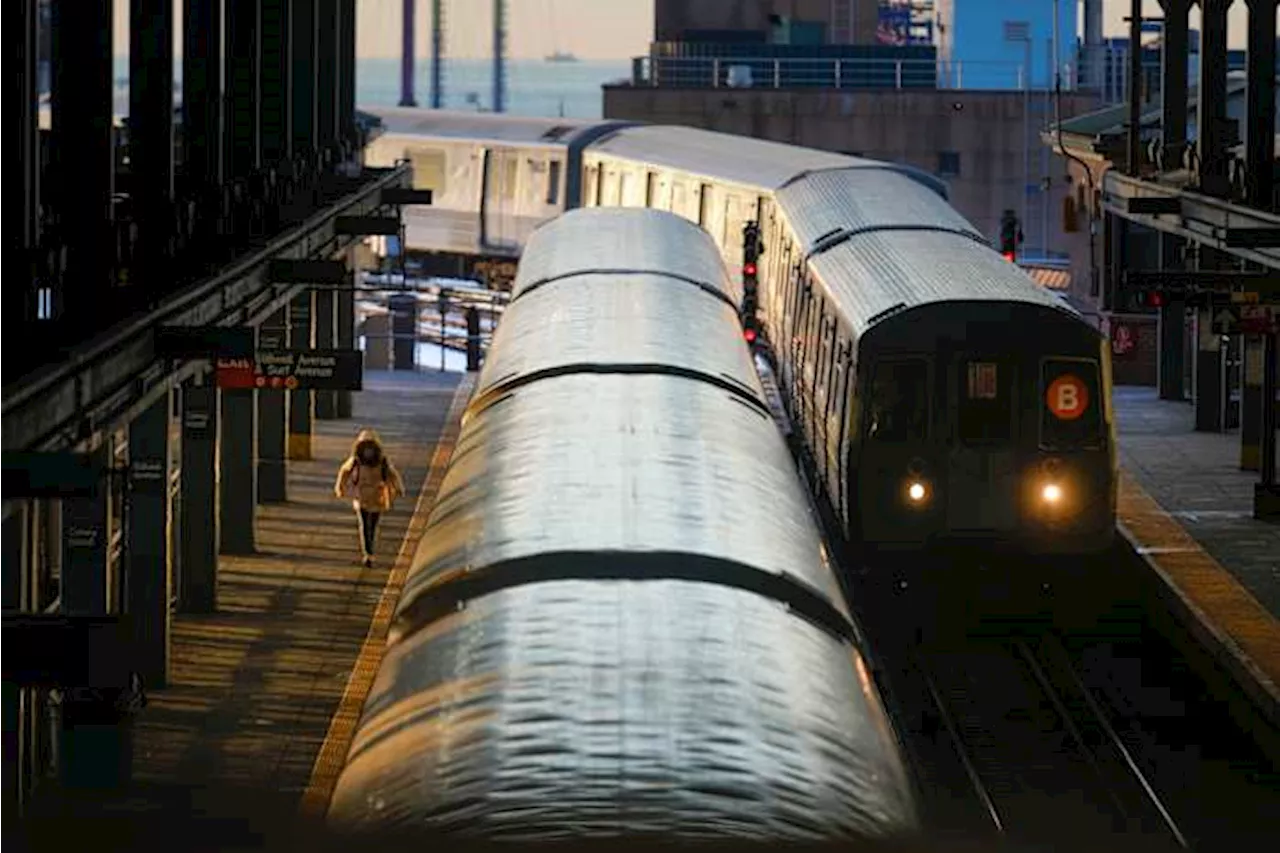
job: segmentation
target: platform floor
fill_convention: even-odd
[[[387,611],[399,589],[388,589],[388,578],[402,580],[447,463],[471,380],[457,373],[366,373],[365,390],[354,395],[352,420],[315,421],[311,461],[290,463],[288,503],[258,508],[258,555],[220,559],[218,614],[176,617],[173,629],[170,687],[151,693],[135,738],[134,778],[140,783],[187,790],[193,812],[223,811],[229,804],[201,801],[233,792],[273,799],[272,811],[297,803],[310,784],[337,710],[352,703],[349,685],[376,610]],[[357,527],[351,504],[332,497],[333,481],[358,429],[376,428],[405,481],[406,495],[382,521],[374,569],[360,566]],[[358,701],[345,715],[359,715]]]
[[[1216,434],[1194,432],[1194,408],[1188,403],[1159,400],[1154,388],[1121,386],[1114,390],[1122,472],[1118,518],[1138,549],[1185,607],[1188,617],[1200,623],[1205,637],[1218,645],[1239,678],[1256,682],[1262,694],[1280,701],[1280,526],[1252,518],[1253,486],[1259,474],[1239,471],[1239,432]]]

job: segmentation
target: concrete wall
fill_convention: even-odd
[[[878,0],[844,0],[838,3],[831,0],[655,0],[655,41],[681,41],[686,30],[722,30],[729,29],[768,30],[770,13],[805,21],[820,21],[827,24],[827,42],[832,43],[874,44],[878,10]]]
[[[1023,213],[1024,247],[1030,253],[1045,249],[1065,253],[1067,245],[1062,225],[1063,198],[1071,189],[1065,178],[1065,163],[1041,144],[1039,135],[1046,117],[1052,119],[1052,107],[1042,93],[1030,93],[1030,121],[1024,125],[1024,96],[1022,92],[949,90],[939,91],[718,89],[688,89],[605,86],[604,117],[691,126],[914,165],[948,179],[953,205],[993,240],[997,238],[1000,214],[1007,207]],[[1093,96],[1064,92],[1061,109],[1064,118],[1092,109]],[[1024,150],[1030,150],[1029,183],[1036,185],[1023,204]],[[1048,175],[1051,191],[1042,193],[1039,186]]]

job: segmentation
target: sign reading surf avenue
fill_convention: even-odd
[[[217,359],[217,384],[220,389],[348,390],[355,391],[362,390],[362,352],[355,350],[260,350],[254,359]]]

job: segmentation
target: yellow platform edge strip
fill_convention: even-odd
[[[1228,571],[1219,563],[1126,472],[1121,472],[1117,520],[1122,532],[1169,590],[1180,599],[1195,618],[1276,704],[1280,706],[1280,622]]]
[[[303,818],[315,820],[323,819],[345,762],[367,697],[381,663],[393,613],[405,583],[410,565],[426,526],[430,511],[448,466],[460,429],[461,416],[475,381],[475,375],[468,372],[456,388],[444,423],[434,449],[427,472],[397,556],[378,601],[367,633],[314,764],[309,783],[301,798],[299,810]]]

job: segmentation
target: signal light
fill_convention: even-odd
[[[748,328],[744,329],[744,338],[747,343],[754,343],[757,337],[756,331],[752,328]]]
[[[1158,308],[1164,304],[1164,295],[1159,291],[1146,291],[1139,293],[1139,303],[1147,307]]]
[[[749,276],[755,276],[757,273],[757,267],[755,263],[747,262],[743,268],[743,274]]]
[[[1015,262],[1016,256],[1015,252],[1007,251],[1002,253],[1003,258],[1008,262],[1012,263]]]

